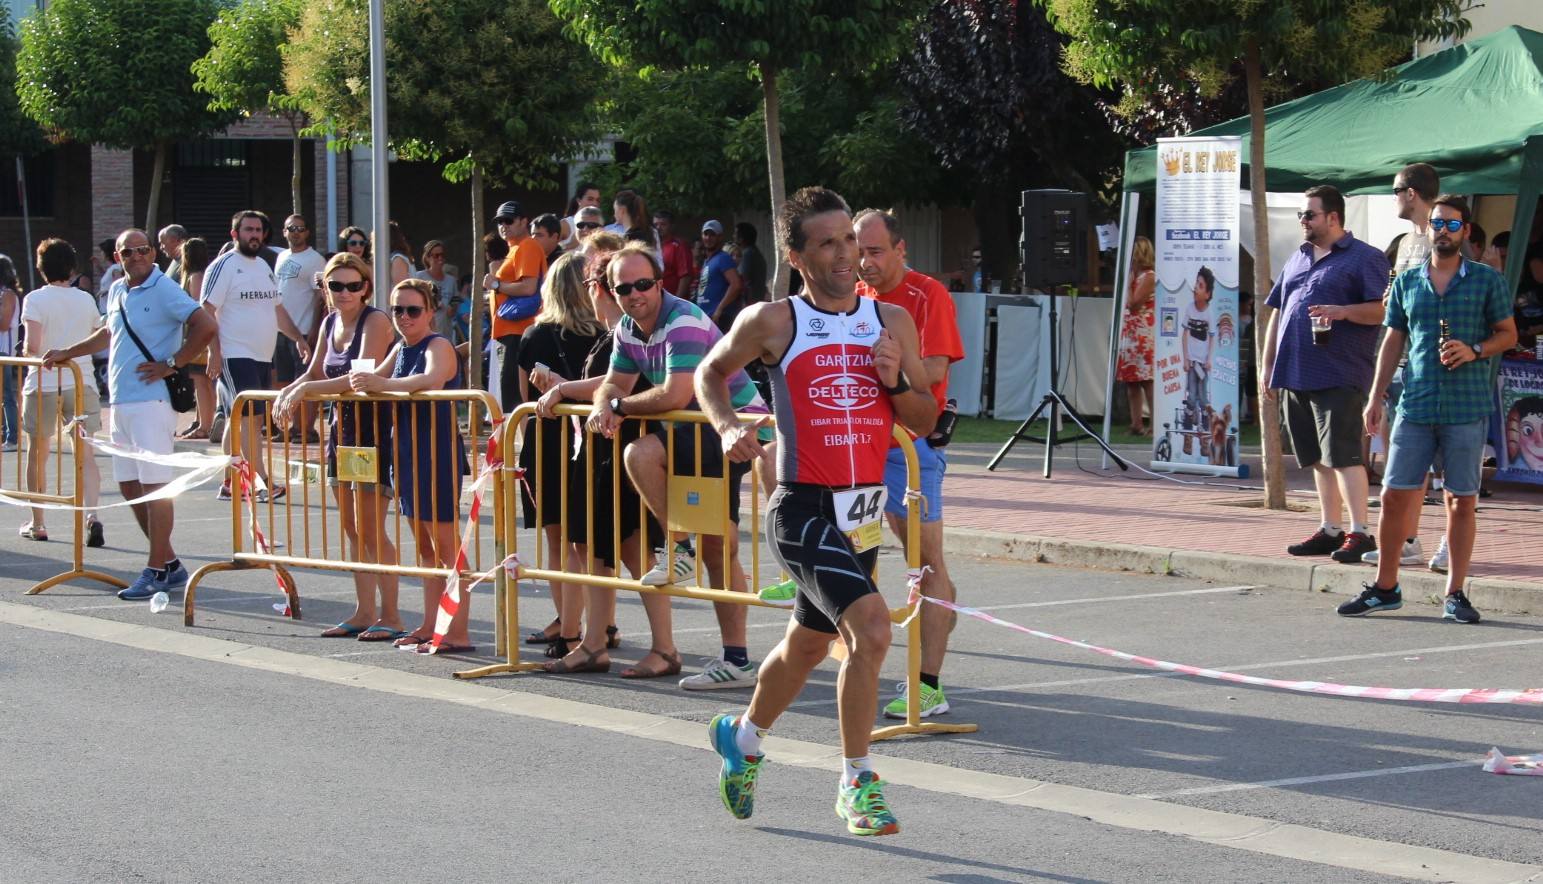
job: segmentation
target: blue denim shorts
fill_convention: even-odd
[[[1444,488],[1454,496],[1473,496],[1479,492],[1483,452],[1487,439],[1489,422],[1488,418],[1461,424],[1429,424],[1410,422],[1400,416],[1393,422],[1387,465],[1382,483],[1384,488],[1396,490],[1414,490],[1423,488],[1427,471],[1437,462],[1442,464]]]
[[[921,516],[921,522],[936,522],[942,518],[943,510],[941,489],[946,467],[946,454],[942,451],[931,448],[923,437],[914,441],[918,461],[921,489],[924,500]],[[885,472],[885,483],[887,491],[886,512],[897,517],[905,517],[907,512],[905,496],[907,474],[904,455],[900,448],[894,447],[888,451]]]

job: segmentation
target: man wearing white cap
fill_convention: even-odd
[[[701,230],[701,240],[710,257],[703,263],[698,283],[696,300],[699,307],[723,330],[731,322],[743,288],[743,281],[737,270],[734,256],[723,249],[723,225],[715,219],[705,222]]]

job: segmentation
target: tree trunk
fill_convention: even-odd
[[[777,68],[769,63],[761,63],[759,67],[763,86],[765,132],[767,152],[772,226],[773,279],[770,288],[770,299],[779,300],[787,297],[790,283],[790,275],[787,260],[775,231],[776,221],[780,209],[786,198],[779,114],[779,101],[777,87]]]
[[[301,182],[302,176],[302,141],[300,137],[298,122],[291,113],[290,120],[292,132],[292,167],[291,184],[292,214],[303,215],[302,206]]]
[[[486,261],[482,238],[483,221],[485,210],[481,168],[474,163],[471,172],[472,254],[470,271],[472,282],[468,336],[469,346],[469,357],[467,361],[469,389],[483,389],[481,353],[484,345],[482,338],[483,317],[486,309],[486,298],[481,286],[482,280],[486,273]]]
[[[157,216],[159,205],[162,179],[164,175],[167,149],[166,141],[157,141],[148,199],[146,219],[144,229],[152,244],[156,241],[157,230]]]
[[[1280,413],[1278,408],[1266,403],[1264,378],[1268,369],[1263,360],[1267,331],[1273,311],[1265,303],[1272,281],[1269,250],[1266,170],[1265,157],[1265,108],[1262,90],[1262,67],[1260,50],[1256,40],[1249,39],[1245,51],[1245,74],[1251,124],[1250,167],[1250,189],[1254,231],[1254,291],[1255,317],[1254,328],[1256,357],[1259,373],[1259,412],[1265,486],[1265,505],[1270,509],[1286,509],[1285,482],[1281,444]]]

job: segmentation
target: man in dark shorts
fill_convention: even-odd
[[[608,438],[616,433],[624,415],[645,415],[695,407],[692,379],[703,358],[722,335],[698,306],[664,291],[656,253],[643,245],[630,245],[613,255],[608,267],[612,291],[625,314],[617,327],[609,372],[594,396],[595,406],[588,425]],[[624,449],[626,471],[651,512],[666,526],[669,492],[671,432],[675,475],[723,478],[723,458],[714,429],[701,424],[677,423],[672,430],[645,435]],[[702,673],[683,678],[680,687],[691,690],[749,687],[755,683],[757,669],[748,656],[745,607],[719,602],[715,607],[722,638],[722,657],[709,661]],[[737,530],[732,528],[726,536],[702,533],[700,542],[711,585],[746,592],[747,580],[737,558]],[[692,553],[679,543],[672,554],[662,551],[658,565],[640,579],[645,586],[679,584],[695,573]],[[767,410],[747,375],[741,370],[731,379],[733,407],[746,411]],[[730,465],[730,521],[737,526],[741,482],[751,466],[745,461]],[[642,392],[633,392],[641,375],[654,386]],[[723,571],[726,544],[730,575]]]
[[[768,507],[767,534],[776,558],[798,585],[793,614],[782,642],[767,656],[751,704],[742,716],[718,715],[709,726],[710,741],[721,757],[720,798],[737,819],[751,816],[764,734],[800,693],[812,670],[824,660],[834,639],[842,639],[848,652],[836,685],[844,762],[835,810],[855,835],[883,835],[900,831],[868,758],[871,724],[876,713],[879,674],[892,637],[888,607],[871,576],[882,534],[885,465],[895,419],[921,437],[932,431],[937,415],[936,402],[927,390],[915,324],[903,307],[856,295],[859,256],[851,212],[839,194],[815,186],[795,192],[778,213],[778,236],[792,266],[803,275],[806,290],[796,298],[750,306],[702,364],[696,380],[698,399],[720,436],[729,461],[740,464],[767,455],[752,429],[737,419],[729,380],[757,358],[769,369],[777,419],[777,488]]]
[[[1382,251],[1357,239],[1343,227],[1345,201],[1335,187],[1320,185],[1307,189],[1299,216],[1305,242],[1288,260],[1266,303],[1276,309],[1270,318],[1263,357],[1263,395],[1266,403],[1273,403],[1279,389],[1284,406],[1284,420],[1299,466],[1312,469],[1321,511],[1321,524],[1311,537],[1286,549],[1292,556],[1326,556],[1343,563],[1355,563],[1377,546],[1368,526],[1368,477],[1364,466],[1362,414],[1370,384],[1390,265]],[[1340,517],[1347,508],[1350,518],[1347,533]]]

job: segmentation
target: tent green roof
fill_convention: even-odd
[[[1359,80],[1271,107],[1266,112],[1268,187],[1272,192],[1298,192],[1317,183],[1331,183],[1347,194],[1387,192],[1396,173],[1409,162],[1429,162],[1440,172],[1443,190],[1471,194],[1508,194],[1537,191],[1538,181],[1522,187],[1524,147],[1530,137],[1543,137],[1543,34],[1515,26],[1399,66],[1388,81]],[[1155,145],[1126,153],[1124,190],[1151,193],[1155,185]],[[1243,157],[1248,157],[1250,122],[1244,116],[1191,134],[1244,136]]]

